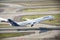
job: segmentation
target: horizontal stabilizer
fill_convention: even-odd
[[[2,18],[0,18],[0,21],[3,22],[7,22],[9,20]]]

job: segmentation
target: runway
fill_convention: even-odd
[[[3,40],[21,40],[22,39],[22,40],[45,40],[45,39],[54,38],[60,34],[60,31],[54,30],[53,31],[49,31],[44,33],[36,33],[36,34],[30,34],[30,35],[20,36],[20,37],[10,37],[10,38],[5,38]],[[46,38],[44,39],[44,38]]]
[[[17,37],[11,37],[11,39],[20,38],[53,38],[54,35],[55,37],[56,33],[57,35],[59,31],[55,30],[54,31],[50,31],[43,33],[37,33],[28,35]],[[7,37],[7,39],[8,39],[8,38]],[[9,37],[9,39],[10,39],[10,38]]]
[[[44,33],[39,33],[39,31],[35,31],[37,32],[29,35],[28,35],[17,37],[13,37],[5,38],[2,40],[22,40],[20,39],[25,40],[43,40],[45,38],[54,38],[60,34],[60,30],[50,30],[52,31],[42,32]],[[43,24],[38,24],[32,27],[45,27],[49,28],[52,27],[52,28],[56,27],[60,27],[60,26],[56,26]]]
[[[14,19],[13,18],[16,16],[20,16],[27,15],[32,15],[43,14],[60,14],[60,11],[49,11],[47,12],[24,12],[12,13],[0,13],[0,17],[5,18],[9,19],[8,18]],[[9,17],[9,15],[10,15],[10,16]]]
[[[55,38],[58,37],[58,35],[60,35],[60,30],[51,30],[51,31],[43,32],[43,33],[39,33],[39,31],[35,31],[35,33],[29,34],[29,35],[19,36],[19,37],[17,36],[17,37],[8,37],[8,38],[3,38],[2,40],[45,40],[46,38],[50,38],[51,39],[51,38]],[[10,12],[3,12],[3,13],[0,13],[0,17],[2,17],[2,18],[7,18],[8,19],[9,18],[13,19],[13,17],[15,17],[15,16],[21,16],[21,15],[37,15],[37,14],[60,14],[60,11],[56,11],[54,10],[54,11],[51,10],[51,11],[46,11],[46,12],[22,12],[20,11],[20,12],[17,12],[14,10],[15,12],[12,12],[10,11]],[[60,8],[60,6],[58,4],[60,4],[58,2],[54,1],[54,4],[53,1],[51,1],[51,4],[49,0],[47,1],[47,0],[44,1],[42,4],[44,5],[47,5],[47,6],[36,6],[34,7],[34,6],[31,6],[29,7],[29,6],[22,8],[23,10],[24,8],[49,8],[49,7],[52,8],[53,7],[53,8]],[[57,28],[57,27],[60,27],[60,26],[56,26],[57,25],[37,24],[33,26],[33,28],[45,27],[45,28],[54,28],[54,27]],[[20,32],[25,32],[25,31],[17,31],[16,30],[13,32],[13,31],[10,31],[8,30],[8,31],[5,31],[6,33],[20,33]],[[11,1],[4,0],[7,1],[8,3],[11,2]],[[28,27],[32,27],[29,24]],[[48,6],[48,5],[53,5],[53,6]],[[30,32],[34,32],[34,30],[33,31],[30,31]],[[35,0],[33,0],[34,2],[36,2]],[[4,33],[4,32],[1,32],[1,33]],[[45,2],[46,4],[44,4]],[[12,1],[13,2],[14,0]],[[32,0],[29,1],[32,1]],[[40,0],[37,1],[40,1]],[[41,1],[42,2],[43,0]],[[26,31],[29,32],[29,31]],[[28,2],[28,0],[27,1]],[[56,5],[54,6],[54,5]],[[7,29],[9,29],[7,28]],[[25,0],[24,0],[25,1]],[[55,4],[56,3],[56,4]],[[57,3],[58,3],[58,4]],[[58,9],[59,10],[59,9]],[[10,15],[10,16],[9,16]],[[11,28],[10,28],[11,29]],[[13,28],[12,28],[13,29]],[[48,40],[48,39],[47,40]]]

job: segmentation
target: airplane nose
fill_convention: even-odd
[[[52,19],[54,19],[54,16],[48,16]]]
[[[54,16],[50,15],[49,18],[50,16],[50,20],[48,21],[53,21],[54,20]]]

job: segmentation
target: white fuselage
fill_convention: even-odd
[[[17,23],[20,25],[24,25],[31,24],[35,23],[34,24],[42,22],[46,20],[50,20],[53,19],[53,16],[43,16],[45,17],[38,18],[31,20],[20,22]]]

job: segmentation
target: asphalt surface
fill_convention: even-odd
[[[60,30],[60,27],[59,26],[55,26],[44,24],[38,24],[32,27],[26,26],[28,27],[14,27],[4,28],[0,28],[0,33],[15,33],[28,32],[36,32],[36,34],[39,30],[39,32],[43,32],[43,30],[49,31],[50,30]],[[44,25],[46,26],[41,26]],[[37,26],[38,26],[38,27],[37,28]]]
[[[45,38],[54,38],[60,34],[60,30],[50,30],[52,31],[42,32],[44,33],[39,33],[39,31],[36,32],[36,33],[28,35],[17,37],[4,38],[3,40],[41,40],[39,39],[43,40]],[[55,26],[43,24],[38,24],[32,27],[45,27],[49,28],[52,27],[52,28],[56,27],[60,27],[60,26]]]
[[[58,30],[47,31],[47,32],[39,33],[39,31],[37,31],[36,33],[33,34],[30,34],[30,35],[20,36],[20,37],[9,37],[9,38],[5,38],[1,40],[43,40],[42,38],[54,38],[60,34],[60,31]],[[36,15],[36,14],[60,14],[60,11],[47,11],[47,12],[18,12],[17,14],[16,12],[12,12],[10,11],[10,13],[9,12],[8,13],[0,13],[0,17],[3,17],[3,18],[11,18],[15,16],[18,16],[18,15],[34,15],[35,14]],[[54,26],[54,25],[38,24],[32,27],[46,27],[47,28],[47,27],[50,28],[50,27],[59,27],[59,26]],[[43,6],[43,9],[44,7],[57,7],[57,6]],[[7,1],[7,0],[5,0],[5,1],[7,1],[7,2],[11,2],[11,1]],[[40,8],[40,6],[36,7],[35,8],[38,8],[39,7]],[[34,6],[30,8],[34,8]],[[34,2],[35,0],[33,0]],[[59,5],[58,7],[60,7]],[[28,25],[30,27],[30,25]],[[11,0],[14,1],[14,0]],[[32,0],[29,0],[32,1]],[[37,0],[40,1],[40,0]],[[45,1],[46,2],[47,0]],[[9,16],[9,15],[11,15]],[[4,0],[3,0],[4,1]],[[24,0],[25,1],[25,0]],[[27,0],[28,1],[28,0]],[[42,0],[41,0],[42,1]],[[55,2],[56,3],[56,2]],[[42,7],[42,6],[41,6]],[[28,8],[29,8],[29,7]],[[44,40],[45,40],[45,39]]]
[[[6,19],[11,18],[12,19],[16,16],[28,15],[32,15],[41,14],[60,14],[60,11],[50,11],[46,12],[24,12],[12,13],[0,13],[0,17],[4,18],[8,18]],[[9,17],[9,15],[10,15],[10,16]]]

